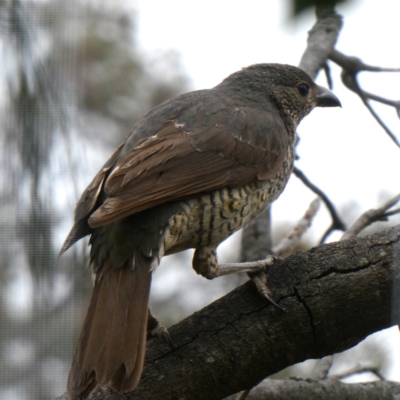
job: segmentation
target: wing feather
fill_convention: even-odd
[[[185,132],[183,124],[170,120],[163,124],[156,135],[138,142],[129,154],[116,164],[104,182],[103,189],[107,197],[104,202],[89,218],[90,228],[96,228],[128,216],[168,202],[181,200],[227,186],[236,187],[250,182],[255,179],[270,179],[282,165],[287,147],[287,137],[284,125],[281,120],[264,113],[270,119],[257,124],[257,119],[252,114],[245,119],[243,111],[226,122],[226,109],[221,115],[213,115],[213,121],[221,121],[224,123],[205,123]],[[258,126],[270,125],[268,132],[261,131]]]

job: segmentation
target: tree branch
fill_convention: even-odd
[[[341,374],[337,374],[331,377],[331,378],[338,379],[343,379],[357,374],[366,373],[372,373],[376,375],[376,377],[383,381],[386,381],[385,377],[381,374],[380,369],[375,366],[357,366]],[[396,383],[399,385],[400,387],[400,383]]]
[[[400,193],[394,197],[386,202],[380,207],[376,209],[372,209],[367,211],[360,216],[346,232],[342,235],[341,240],[345,240],[350,239],[357,236],[360,232],[368,226],[375,222],[380,221],[386,221],[388,218],[390,216],[400,212],[400,210],[398,209],[391,211],[387,211],[400,201]]]
[[[303,182],[306,186],[320,197],[324,202],[331,216],[332,222],[330,226],[326,231],[321,239],[320,243],[323,243],[332,231],[336,230],[340,230],[344,231],[346,229],[346,225],[344,223],[341,219],[336,209],[333,204],[330,200],[328,196],[319,188],[310,181],[303,172],[296,167],[294,167],[293,174]]]
[[[306,212],[303,216],[292,229],[287,237],[286,237],[276,246],[274,250],[274,254],[278,257],[285,258],[291,254],[301,239],[303,235],[311,225],[313,220],[319,209],[320,203],[320,198],[318,197],[310,203],[309,207]]]
[[[241,255],[240,259],[244,262],[261,260],[266,258],[269,255],[273,254],[272,246],[271,223],[270,208],[266,209],[259,216],[243,229],[241,248]]]
[[[313,377],[313,378],[317,380],[326,379],[333,364],[334,359],[334,355],[328,355],[320,360],[317,370]]]
[[[395,101],[383,98],[365,91],[361,88],[358,82],[358,73],[363,71],[376,72],[400,72],[400,68],[385,68],[367,65],[363,61],[356,57],[347,56],[334,49],[329,57],[332,61],[339,65],[342,69],[342,82],[347,88],[355,93],[360,97],[364,104],[373,116],[397,146],[400,147],[400,142],[391,130],[387,126],[371,106],[368,101],[370,99],[392,106],[396,109],[398,115],[400,116],[400,101]]]
[[[389,400],[392,400],[400,395],[400,384],[396,382],[381,381],[355,384],[349,384],[333,379],[319,380],[309,379],[292,378],[288,379],[268,379],[251,391],[245,400],[259,400],[263,399],[274,400],[298,400],[321,399],[327,400],[348,399]]]
[[[335,12],[334,7],[321,7],[317,6],[316,9],[317,21],[313,27],[309,32],[307,47],[300,61],[299,67],[309,74],[314,79],[320,69],[324,67],[336,43],[339,32],[342,26],[342,17]]]
[[[320,246],[307,251],[299,252],[284,260],[277,261],[269,270],[269,284],[274,294],[274,299],[289,311],[282,312],[261,299],[251,281],[169,329],[174,349],[156,338],[148,343],[145,369],[139,387],[131,394],[119,395],[104,387],[96,389],[88,399],[122,400],[145,399],[219,399],[254,386],[264,378],[294,364],[310,358],[318,358],[348,349],[372,333],[399,323],[400,319],[400,299],[396,298],[400,288],[400,225],[374,235]]]

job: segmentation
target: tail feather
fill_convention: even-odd
[[[95,284],[90,304],[68,378],[67,389],[70,394],[79,397],[91,390],[94,385],[99,384],[107,385],[120,392],[126,392],[134,389],[139,382],[143,367],[145,352],[149,294],[151,281],[150,260],[139,254],[135,254],[134,268],[112,268],[104,272],[99,280]]]

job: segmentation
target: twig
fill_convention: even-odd
[[[329,89],[332,89],[333,87],[333,82],[331,74],[331,70],[329,64],[326,62],[323,67],[327,81]]]
[[[325,357],[321,359],[319,363],[318,368],[313,379],[319,379],[317,380],[326,379],[333,364],[334,357],[335,356],[331,355]]]
[[[312,183],[308,179],[303,172],[296,167],[295,166],[293,172],[296,177],[300,179],[307,187],[315,193],[323,200],[329,211],[332,219],[332,224],[325,233],[321,242],[322,243],[329,234],[334,230],[340,230],[345,231],[346,227],[344,223],[339,216],[334,206],[325,193],[320,189]]]
[[[336,50],[333,50],[329,58],[338,65],[342,67],[342,81],[347,88],[358,95],[373,116],[398,147],[400,147],[400,143],[394,134],[382,120],[368,102],[369,99],[383,103],[394,107],[399,117],[400,117],[400,101],[389,100],[363,90],[360,86],[357,79],[358,73],[363,71],[376,72],[400,72],[400,68],[385,68],[368,65],[358,58],[344,55]]]
[[[365,373],[369,372],[375,374],[380,380],[384,381],[386,380],[384,376],[382,375],[377,367],[366,367],[356,366],[346,372],[332,376],[333,379],[343,379],[351,376],[356,374]]]
[[[385,214],[386,219],[384,220],[387,220],[387,218],[396,214],[400,213],[400,208],[397,208],[391,211],[389,211],[386,213]]]
[[[276,247],[274,251],[274,254],[279,257],[284,258],[291,254],[295,247],[298,243],[303,235],[306,231],[311,225],[313,219],[317,213],[319,209],[320,203],[320,198],[315,198],[310,204],[308,209],[304,215],[293,228],[290,232],[288,236],[281,241]]]
[[[388,210],[400,201],[400,194],[397,195],[383,204],[380,208],[374,209],[369,210],[365,212],[352,224],[346,232],[342,235],[341,240],[345,240],[350,239],[356,236],[364,229],[368,226],[375,222],[379,221],[386,220],[391,216],[395,214],[400,212],[400,209],[393,210],[388,212]]]
[[[364,95],[370,99],[371,100],[382,103],[383,104],[391,106],[395,108],[399,117],[400,117],[400,102],[399,100],[397,101],[385,98],[382,97],[372,93],[365,91],[364,90]]]

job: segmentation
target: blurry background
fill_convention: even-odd
[[[276,62],[297,65],[306,45],[307,33],[315,19],[312,9],[293,17],[293,0],[250,0],[246,2],[231,0],[205,0],[198,2],[181,0],[91,1],[4,1],[0,2],[0,109],[2,125],[0,171],[0,363],[0,399],[52,399],[64,392],[69,366],[91,292],[91,282],[87,259],[87,241],[83,240],[58,260],[58,251],[72,223],[74,205],[80,194],[117,145],[123,141],[133,124],[149,109],[167,98],[186,91],[211,87],[236,70],[257,62]],[[368,113],[358,98],[341,85],[339,69],[333,64],[334,91],[342,101],[343,109],[316,110],[299,126],[298,167],[331,198],[346,223],[350,224],[365,210],[376,207],[399,191],[398,173],[400,165],[399,150]],[[344,16],[344,26],[336,48],[373,65],[400,67],[400,56],[397,47],[399,4],[390,0],[344,1],[337,9]],[[191,268],[191,251],[164,259],[153,280],[151,303],[154,313],[167,327],[219,297],[243,281],[245,277],[224,277],[210,282],[196,275]],[[356,365],[375,365],[387,379],[400,380],[400,336],[396,327],[371,337],[355,349],[335,358],[334,373]],[[284,193],[272,208],[275,243],[289,231],[315,197],[296,177],[292,177]],[[393,99],[399,99],[400,74],[380,74],[362,73],[361,83],[366,90]],[[322,207],[311,229],[303,239],[302,248],[316,245],[330,223],[328,212]],[[239,233],[220,246],[220,261],[236,261],[239,253]],[[378,105],[376,109],[400,139],[399,121],[394,109]],[[300,375],[311,373],[316,362],[308,362],[284,372]],[[374,378],[373,374],[362,374],[357,380]],[[328,86],[322,74],[317,83]],[[328,240],[338,239],[341,233],[334,233]],[[391,224],[400,222],[393,217]],[[383,224],[372,229],[383,229]]]

